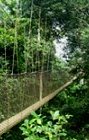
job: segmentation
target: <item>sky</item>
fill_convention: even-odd
[[[67,44],[67,37],[64,37],[60,39],[59,42],[56,40],[54,40],[55,50],[56,48],[56,54],[55,54],[57,57],[62,59],[65,60],[65,58],[63,58],[63,55],[67,53],[65,52],[64,48]]]

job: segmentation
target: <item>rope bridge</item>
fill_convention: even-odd
[[[76,77],[69,76],[68,74],[64,75],[64,71],[61,70],[59,73],[51,72],[52,71],[39,72],[27,74],[8,76],[7,74],[7,77],[3,75],[2,81],[0,85],[0,135],[4,133],[18,123],[28,116],[31,112],[37,109],[43,105],[55,96],[58,92],[62,90],[72,83],[76,78]],[[61,76],[60,74],[61,71]]]

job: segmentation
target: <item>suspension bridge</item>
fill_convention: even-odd
[[[3,75],[2,81],[0,84],[0,135],[1,135],[7,131],[20,122],[28,116],[29,116],[31,112],[36,110],[41,107],[50,100],[56,96],[56,94],[57,94],[64,89],[73,82],[76,78],[76,76],[74,77],[69,75],[68,72],[66,75],[64,71],[60,70],[59,74],[51,71],[38,72],[16,75],[16,74],[9,76],[7,74],[7,77]]]

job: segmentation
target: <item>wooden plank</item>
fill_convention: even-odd
[[[4,133],[6,132],[14,126],[19,123],[23,120],[30,115],[30,113],[36,110],[41,107],[46,103],[53,98],[61,91],[71,84],[73,81],[77,79],[77,77],[75,77],[61,87],[54,92],[45,97],[37,102],[31,106],[22,111],[14,116],[13,116],[7,120],[3,121],[0,125],[0,136]]]

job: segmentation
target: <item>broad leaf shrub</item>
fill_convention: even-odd
[[[23,124],[22,124],[20,128],[22,131],[22,135],[26,136],[25,137],[25,139],[23,140],[60,140],[62,137],[63,139],[67,137],[67,133],[64,127],[64,125],[65,125],[69,122],[67,121],[70,117],[70,115],[64,115],[66,116],[60,115],[59,111],[50,111],[48,118],[47,116],[42,116],[42,114],[39,114],[39,115],[34,112],[31,114],[31,119],[26,119]]]

